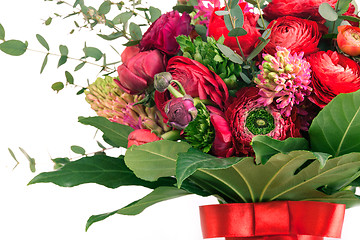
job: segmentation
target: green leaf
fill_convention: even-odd
[[[66,81],[70,84],[74,84],[74,79],[70,72],[66,71],[65,72]]]
[[[175,176],[176,162],[178,153],[185,152],[190,148],[189,144],[182,142],[177,142],[166,140],[161,140],[159,141],[153,142],[138,146],[133,146],[129,149],[127,151],[125,155],[125,161],[127,166],[134,172],[136,176],[142,179],[149,181],[154,181],[161,177]]]
[[[150,19],[151,22],[155,22],[161,15],[161,10],[159,10],[159,9],[152,6],[150,6],[149,10],[151,18]]]
[[[229,15],[231,13],[229,11],[219,10],[220,11],[216,11],[215,14],[219,16]]]
[[[86,63],[87,62],[83,62],[79,64],[75,67],[74,71],[77,71],[81,69]]]
[[[90,125],[97,128],[103,132],[105,137],[111,140],[112,143],[117,147],[122,147],[126,148],[127,147],[128,139],[128,135],[134,130],[131,127],[113,122],[111,122],[107,119],[103,117],[90,117],[86,118],[82,117],[79,117],[79,122],[85,125]]]
[[[71,149],[74,153],[78,154],[85,155],[86,153],[85,149],[79,146],[73,145],[72,147],[71,145]]]
[[[152,191],[152,192],[141,199],[134,202],[118,210],[111,212],[103,214],[98,215],[94,215],[89,218],[86,225],[86,231],[94,223],[105,219],[117,213],[125,215],[136,215],[140,213],[145,209],[150,206],[160,202],[172,199],[190,194],[183,190],[172,187],[159,187]]]
[[[46,54],[45,58],[44,58],[40,72],[40,75],[42,73],[48,61],[48,57],[49,53],[47,54]]]
[[[39,42],[43,47],[49,51],[50,50],[49,46],[47,42],[40,34],[36,34],[36,37]]]
[[[59,45],[59,49],[61,56],[67,56],[69,51],[68,50],[67,46],[63,45]]]
[[[61,56],[59,59],[58,63],[58,67],[59,67],[67,62],[68,57],[66,56]]]
[[[9,41],[5,41],[0,44],[0,50],[7,54],[14,56],[19,56],[25,53],[27,49],[27,45],[24,43],[18,40],[7,40]]]
[[[87,89],[88,88],[83,88],[77,92],[76,95],[79,95],[84,93]]]
[[[103,53],[98,49],[94,47],[85,47],[83,50],[85,54],[86,57],[91,57],[95,59],[97,61],[101,59],[103,55]]]
[[[34,158],[30,157],[28,154],[23,148],[19,147],[20,150],[25,156],[29,162],[29,164],[31,172],[35,172],[36,170],[36,166],[35,168],[36,163]]]
[[[224,158],[218,158],[212,155],[206,154],[199,150],[191,148],[185,153],[179,153],[179,157],[176,164],[176,176],[178,188],[183,184],[181,183],[199,169],[208,169],[212,170],[217,169],[224,169],[229,167],[239,162],[242,158],[238,157]]]
[[[51,24],[52,20],[52,19],[50,16],[45,22],[46,27],[47,26]]]
[[[249,55],[247,58],[248,61],[252,60],[253,58],[257,56],[270,41],[270,39],[268,39],[264,42],[261,42]]]
[[[319,11],[318,9],[320,15],[325,19],[329,21],[336,21],[338,19],[338,15],[335,11],[331,6],[330,4],[325,2],[326,3],[322,3],[319,7]]]
[[[119,14],[118,17],[120,21],[120,23],[124,23],[123,24],[128,22],[129,20],[133,15],[133,13],[131,12],[126,12]],[[114,23],[115,21],[116,16],[114,19]]]
[[[360,141],[359,143],[360,128],[359,124],[360,120],[360,91],[346,94],[340,94],[333,99],[329,104],[324,107],[313,121],[310,127],[309,131],[311,147],[313,151],[328,153],[335,157],[352,152],[360,152]]]
[[[98,10],[98,12],[100,15],[104,14],[104,15],[110,12],[111,8],[111,2],[109,1],[104,1],[100,6]]]
[[[54,82],[56,83],[52,84],[51,88],[55,91],[59,92],[61,90],[64,88],[64,84],[61,82]]]
[[[194,7],[192,6],[181,5],[177,5],[173,7],[174,12],[175,11],[179,11],[177,12],[182,13],[187,12],[189,14],[194,11]]]
[[[302,138],[288,138],[282,141],[274,139],[268,136],[264,135],[258,135],[253,138],[251,144],[256,156],[256,163],[259,164],[261,163],[264,164],[274,155],[278,153],[285,153],[296,150],[309,150],[309,145],[306,139]]]
[[[245,2],[247,2],[253,5],[254,6],[258,5],[256,4],[258,3],[254,0],[245,0]]]
[[[240,27],[236,28],[235,28],[231,30],[228,34],[228,36],[233,37],[243,36],[247,34],[247,32],[244,28]]]
[[[5,31],[2,25],[0,23],[0,40],[5,40]]]
[[[230,8],[231,9],[236,7],[237,5],[238,7],[239,0],[229,0],[228,3],[228,4]]]
[[[196,26],[195,24],[195,31],[200,35],[204,42],[205,40],[206,42],[207,35],[206,37],[207,29],[204,25],[197,24]]]
[[[140,40],[134,41],[132,40],[124,44],[122,45],[124,46],[134,46],[140,43]]]
[[[338,16],[338,18],[345,20],[356,22],[360,22],[360,18],[355,17],[351,16],[341,15],[342,16]]]
[[[141,40],[142,37],[142,33],[140,27],[136,24],[132,22],[131,22],[129,26],[129,28],[130,36],[133,38],[131,39],[137,41]]]
[[[252,82],[250,78],[245,74],[243,72],[239,72],[239,74],[241,78],[245,83],[250,84]]]
[[[244,16],[242,10],[239,5],[235,4],[237,5],[233,6],[230,10],[230,13],[232,17],[235,21],[235,28],[242,28],[244,23]],[[237,1],[235,0],[234,0],[232,1]]]
[[[257,21],[258,25],[263,29],[267,29],[267,28],[269,24],[269,22],[264,19],[259,18]],[[264,20],[264,24],[263,21],[263,19]]]
[[[222,44],[217,43],[216,45],[223,54],[227,57],[233,62],[237,63],[238,64],[242,64],[243,62],[243,61],[242,57],[235,52],[230,48]]]
[[[109,41],[114,40],[120,37],[124,36],[125,35],[121,32],[115,32],[109,35],[98,34],[96,34],[100,37],[104,39]]]
[[[16,161],[16,166],[15,164],[14,169],[19,163],[13,151],[12,151],[9,147],[8,150],[13,159]]]
[[[352,0],[338,0],[337,13],[339,15],[341,15],[345,13],[349,9],[350,5],[350,2],[351,4]]]

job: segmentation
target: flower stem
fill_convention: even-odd
[[[176,98],[184,97],[184,95],[182,94],[170,84],[167,89],[168,89],[171,94]]]
[[[262,12],[260,5],[260,4],[259,0],[256,0],[257,4],[257,8],[258,8],[261,19],[263,25],[264,31],[266,29],[265,24],[265,23]]]

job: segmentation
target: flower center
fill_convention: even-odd
[[[249,113],[248,117],[246,118],[246,122],[245,126],[252,134],[257,135],[263,135],[267,134],[272,131],[275,127],[274,120],[273,116],[267,111],[264,109],[258,109]]]

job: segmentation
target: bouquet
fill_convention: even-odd
[[[178,1],[172,12],[161,14],[158,8],[141,6],[141,1],[131,1],[130,5],[105,1],[97,8],[86,5],[84,1],[77,0],[71,5],[76,10],[65,17],[83,16],[85,20],[83,27],[95,28],[102,23],[113,31],[109,34],[99,33],[99,37],[110,41],[126,39],[120,61],[108,63],[105,54],[96,47],[83,47],[84,56],[74,70],[81,70],[89,57],[97,62],[102,59],[101,70],[103,75],[78,90],[98,116],[79,118],[79,122],[96,128],[103,134],[99,152],[89,155],[81,147],[73,146],[72,150],[84,156],[73,161],[66,157],[52,159],[55,165],[56,171],[41,173],[31,180],[30,184],[49,182],[65,187],[71,187],[86,183],[96,183],[111,188],[130,185],[142,186],[154,190],[149,194],[115,211],[89,217],[86,228],[115,214],[136,215],[155,203],[191,194],[216,197],[220,204],[215,207],[202,208],[204,237],[225,237],[229,239],[262,239],[266,236],[274,236],[276,240],[306,235],[340,237],[341,227],[331,227],[325,231],[313,231],[314,225],[303,226],[301,222],[283,227],[291,230],[268,232],[274,217],[267,212],[276,209],[278,216],[299,216],[291,220],[313,218],[317,221],[332,218],[317,209],[330,208],[330,215],[341,221],[343,206],[352,207],[360,202],[355,190],[359,183],[360,170],[360,146],[358,142],[360,109],[359,20],[354,2],[344,0],[332,1],[289,1],[275,0],[268,2],[256,0],[200,1]],[[245,233],[229,227],[222,228],[215,220],[224,221],[224,212],[229,212],[226,226],[234,225],[233,215],[240,212],[244,215],[251,212],[256,214],[240,222],[254,222],[258,231]],[[5,39],[5,28],[0,24],[0,50],[11,55],[21,55],[29,50],[27,42]],[[66,82],[57,82],[52,85],[53,90],[60,91],[67,85],[74,85],[74,78],[70,71],[65,71]],[[68,59],[68,48],[61,44],[58,66],[64,65]],[[104,145],[127,150],[119,156],[109,156]],[[136,11],[140,12],[149,26],[143,34],[144,24],[135,24],[131,19],[140,15]],[[40,44],[49,51],[49,45],[39,33],[36,37]],[[121,13],[111,19],[107,16],[115,6]],[[246,203],[246,209],[235,210],[234,203]],[[47,65],[48,51],[41,68],[41,73]],[[293,225],[310,231],[295,231]],[[51,17],[44,23],[51,24]],[[69,4],[59,0],[57,4]],[[264,225],[258,228],[257,221]],[[299,213],[309,211],[308,215]]]

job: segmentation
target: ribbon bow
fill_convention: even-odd
[[[340,238],[345,211],[345,205],[329,203],[305,201],[273,201],[275,202],[255,203],[240,203],[209,205],[200,207],[200,215],[203,234],[204,238],[226,237],[227,240],[321,240],[325,237]]]

